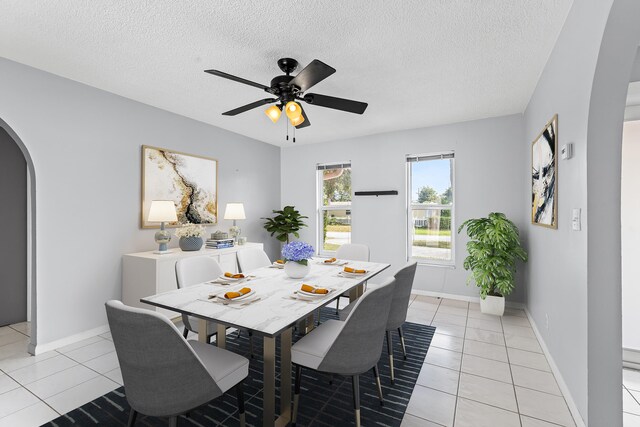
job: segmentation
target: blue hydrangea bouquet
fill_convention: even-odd
[[[293,261],[303,265],[308,265],[308,261],[314,254],[314,248],[310,245],[304,242],[298,241],[294,241],[283,246],[282,251],[282,255],[285,261]]]

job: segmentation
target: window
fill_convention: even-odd
[[[350,162],[321,165],[317,165],[318,193],[318,229],[319,253],[335,252],[341,245],[351,242],[351,200],[352,196],[351,183],[351,167]]]
[[[454,265],[454,240],[452,230],[455,230],[454,219],[454,154],[450,152],[436,155],[413,155],[407,156],[408,204],[407,214],[408,224],[408,259],[412,259],[422,263],[446,265]]]

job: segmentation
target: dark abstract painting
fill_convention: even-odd
[[[557,224],[557,146],[558,116],[556,114],[547,124],[542,132],[532,143],[532,202],[531,219],[534,224],[556,229]]]

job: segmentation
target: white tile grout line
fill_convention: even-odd
[[[505,346],[505,350],[507,357],[507,361],[511,378],[513,389],[514,397],[516,402],[516,406],[518,414],[520,425],[522,427],[522,415],[519,408],[519,403],[516,391],[516,386],[515,381],[513,377],[512,364],[511,364],[508,350],[506,340],[506,334],[504,330],[504,324],[500,318],[500,322],[502,331],[502,335]]]

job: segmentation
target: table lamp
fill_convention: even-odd
[[[241,228],[236,224],[236,220],[242,220],[246,219],[243,203],[227,203],[225,210],[224,219],[226,220],[230,219],[233,220],[233,225],[230,229],[230,234],[234,237],[234,241],[238,242],[238,238],[241,233]]]
[[[177,218],[175,206],[173,201],[165,200],[152,200],[151,203],[147,220],[150,222],[161,222],[160,230],[155,233],[155,242],[159,244],[159,249],[153,253],[160,254],[165,254],[171,252],[167,250],[167,243],[171,240],[171,236],[169,232],[165,230],[165,222],[176,222]]]

